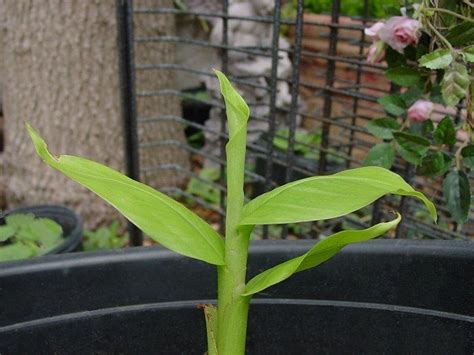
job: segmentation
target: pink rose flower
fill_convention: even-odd
[[[370,27],[364,29],[364,33],[369,37],[370,37],[374,40],[379,40],[378,32],[385,26],[385,23],[380,21],[378,22],[377,22]]]
[[[369,49],[367,53],[367,62],[371,64],[379,63],[383,61],[385,57],[385,44],[381,41],[380,41],[373,43],[369,48]]]
[[[434,104],[431,102],[426,100],[422,100],[420,99],[415,102],[408,110],[408,119],[413,122],[421,122],[426,120],[429,119],[434,108]]]
[[[467,131],[460,129],[459,128],[456,132],[456,136],[457,140],[461,142],[465,142],[469,138],[468,133]]]
[[[403,49],[409,45],[416,45],[421,35],[421,24],[419,21],[406,17],[400,16],[396,16],[389,19],[387,22],[377,33],[380,39],[386,43],[395,50],[403,54]]]

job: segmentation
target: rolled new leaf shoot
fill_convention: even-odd
[[[398,175],[386,169],[379,167],[370,166],[343,171],[332,175],[312,177],[289,183],[259,196],[244,206],[239,225],[255,225],[293,223],[328,219],[342,216],[357,210],[371,203],[386,194],[391,194],[416,197],[424,203],[435,222],[437,218],[435,206],[421,193],[416,191]]]
[[[228,200],[235,204],[232,211],[227,212],[240,212],[241,206],[236,205],[243,204],[244,198],[243,186],[244,180],[245,156],[247,131],[246,130],[250,111],[245,101],[233,87],[229,81],[223,73],[216,70],[215,72],[219,80],[221,92],[225,102],[229,134],[229,140],[226,146],[227,160],[227,178]]]
[[[27,128],[38,154],[46,163],[87,188],[109,203],[145,233],[165,247],[178,253],[213,264],[224,265],[224,241],[215,230],[204,221],[192,212],[176,201],[146,185],[131,179],[116,171],[98,163],[78,157],[64,155],[59,157],[55,157],[49,153],[46,143],[32,127],[27,124]]]
[[[243,295],[248,296],[252,295],[287,279],[292,275],[297,272],[303,271],[317,266],[333,257],[337,253],[344,247],[350,244],[364,242],[380,236],[398,224],[402,217],[397,213],[397,218],[389,222],[381,223],[364,230],[345,230],[332,235],[318,243],[306,253],[296,258],[287,261],[263,272],[251,279],[247,284]]]

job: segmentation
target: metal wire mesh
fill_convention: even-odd
[[[384,65],[366,63],[364,54],[368,45],[363,29],[374,20],[368,18],[369,0],[364,1],[364,17],[350,17],[340,15],[341,0],[333,0],[331,14],[310,16],[303,13],[303,0],[297,1],[295,18],[281,18],[281,1],[275,0],[272,15],[237,15],[230,12],[228,0],[217,3],[217,11],[206,10],[201,7],[181,9],[173,7],[132,7],[132,1],[118,1],[118,18],[127,160],[128,174],[138,179],[143,169],[178,170],[187,176],[188,184],[161,187],[163,191],[178,198],[212,223],[223,225],[225,206],[225,144],[227,137],[222,101],[211,91],[215,81],[211,64],[219,66],[242,91],[252,111],[251,120],[257,123],[250,133],[257,138],[248,142],[248,168],[246,172],[246,193],[249,198],[297,178],[326,174],[361,165],[368,151],[375,141],[365,128],[368,121],[385,115],[376,98],[399,89],[384,79]],[[397,159],[393,169],[435,202],[440,214],[440,222],[436,225],[430,222],[423,206],[415,200],[388,196],[376,202],[371,206],[341,219],[298,225],[267,227],[256,231],[254,238],[318,238],[347,227],[364,227],[385,219],[392,210],[400,210],[405,217],[395,233],[387,237],[409,238],[469,239],[474,233],[474,216],[472,206],[469,221],[461,229],[450,218],[443,200],[440,181],[415,176],[413,166]],[[186,149],[192,163],[190,168],[170,164],[140,168],[138,164],[140,152],[149,145],[169,145],[177,142],[167,140],[149,141],[139,146],[138,128],[151,120],[158,122],[173,121],[179,123],[187,136],[187,143],[182,148]],[[175,35],[133,36],[133,19],[141,16],[175,16],[180,22],[191,21],[193,26],[212,26],[221,30],[218,41],[210,39],[212,33],[179,33]],[[195,57],[212,50],[218,61],[205,66],[193,65],[193,58],[178,58],[172,63],[136,62],[133,55],[134,44],[173,43],[177,51],[184,48]],[[182,116],[161,112],[151,118],[137,115],[135,104],[136,97],[154,94],[180,98],[182,109]],[[140,83],[135,81],[135,71],[173,71],[177,79],[176,86],[149,93],[140,90]],[[268,40],[257,46],[235,45],[230,30],[235,25],[262,24],[270,28]],[[270,64],[265,72],[252,74],[231,70],[239,56],[252,59],[265,58],[265,63]],[[287,75],[282,75],[279,67],[284,56],[290,59],[291,69]],[[136,230],[131,232],[133,245],[141,244],[141,238]],[[282,87],[286,87],[288,100],[284,105],[279,99]],[[217,112],[220,116],[218,125],[208,125],[211,116]],[[257,96],[245,96],[249,92],[257,92],[268,99],[263,101]],[[200,87],[185,87],[184,82],[199,83]],[[282,45],[283,31],[290,46]],[[213,147],[206,146],[210,141],[215,142]],[[459,120],[460,109],[455,114]]]

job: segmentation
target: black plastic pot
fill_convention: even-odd
[[[300,273],[285,282],[264,291],[255,298],[250,308],[248,339],[248,354],[471,354],[474,347],[474,243],[437,241],[393,241],[381,240],[349,247],[328,262],[317,268]],[[204,318],[198,304],[211,302],[215,299],[216,273],[214,267],[156,248],[137,248],[107,252],[51,256],[35,260],[5,264],[0,271],[0,354],[202,354],[206,351]],[[249,271],[253,274],[304,252],[313,244],[309,241],[292,242],[261,242],[252,244]]]
[[[40,218],[48,218],[57,222],[62,228],[64,241],[58,246],[47,253],[48,254],[56,254],[67,253],[81,250],[82,248],[81,242],[82,234],[82,221],[78,215],[73,211],[63,206],[49,205],[37,205],[35,206],[30,206],[14,209],[0,214],[0,224],[4,224],[4,217],[10,214],[23,213],[31,213]]]

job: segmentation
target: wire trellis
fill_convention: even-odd
[[[275,0],[272,15],[240,16],[229,12],[229,2],[225,0],[219,3],[219,11],[205,11],[200,8],[150,7],[135,6],[131,0],[117,0],[117,11],[127,174],[136,180],[146,170],[165,171],[177,171],[187,176],[188,186],[164,186],[161,190],[181,199],[213,223],[222,225],[225,219],[225,145],[227,138],[223,105],[219,98],[205,93],[210,89],[205,87],[215,78],[210,65],[207,69],[178,61],[171,63],[136,62],[133,46],[154,43],[171,43],[177,48],[187,46],[196,51],[214,50],[218,54],[219,66],[239,88],[263,92],[270,98],[265,103],[244,95],[251,109],[266,105],[264,114],[253,112],[250,119],[263,124],[252,131],[260,137],[248,143],[248,167],[246,171],[246,196],[250,198],[294,179],[309,176],[322,175],[360,166],[366,154],[375,141],[365,128],[368,121],[385,115],[376,98],[399,90],[384,79],[384,64],[367,64],[364,54],[369,44],[363,30],[373,19],[367,18],[370,0],[364,0],[364,16],[348,18],[340,14],[341,0],[333,0],[331,14],[307,17],[303,10],[303,0],[297,0],[295,18],[281,18],[281,0]],[[400,210],[404,218],[391,238],[470,239],[474,234],[474,214],[471,206],[470,220],[460,229],[450,218],[443,200],[441,182],[416,176],[414,166],[397,159],[393,168],[411,184],[425,193],[437,206],[441,221],[436,225],[429,221],[422,205],[413,199],[389,196],[379,200],[369,207],[343,218],[294,226],[267,227],[256,231],[255,238],[318,238],[347,227],[365,227],[390,217],[391,210]],[[134,18],[141,16],[173,16],[221,23],[220,43],[190,35],[172,35],[134,36]],[[171,71],[177,75],[200,78],[202,87],[196,88],[171,87],[155,91],[140,90],[140,83],[136,81],[136,71]],[[150,146],[178,145],[186,150],[193,164],[189,167],[170,164],[148,167],[139,166],[140,152]],[[229,37],[229,26],[233,21],[271,25],[271,36],[265,46],[234,46]],[[139,127],[152,121],[158,123],[166,121],[176,122],[186,131],[187,143],[170,140],[157,140],[139,144]],[[159,111],[155,117],[141,117],[136,111],[136,97],[158,96],[179,98],[183,109],[182,116]],[[272,65],[265,74],[243,75],[229,73],[230,58],[238,54],[255,58],[267,58]],[[192,142],[195,136],[208,138],[212,136],[217,145],[212,151]],[[286,76],[279,75],[282,55],[287,55],[291,62],[291,73]],[[279,105],[279,89],[283,83],[288,86],[288,105]],[[207,125],[212,109],[220,111],[220,124],[216,126]],[[131,245],[141,245],[142,238],[138,230],[131,227]],[[211,179],[202,173],[207,161],[218,171]],[[281,46],[283,27],[290,46]],[[315,44],[311,44],[311,36],[316,36]],[[472,186],[474,179],[471,173],[470,180]]]

